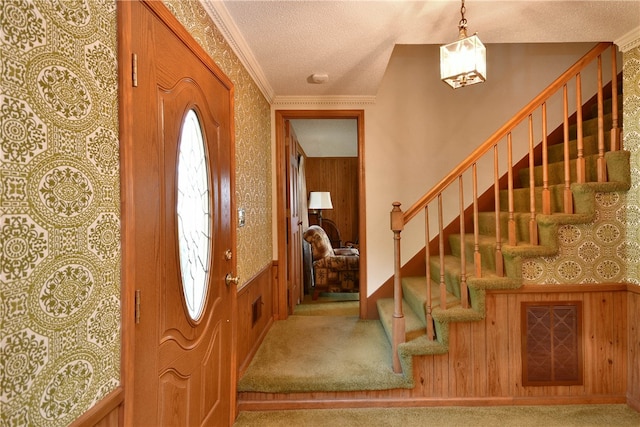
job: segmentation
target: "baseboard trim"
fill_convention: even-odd
[[[271,316],[267,324],[250,350],[249,353],[242,364],[238,370],[238,379],[242,377],[248,368],[250,364],[267,334],[274,322],[273,316]]]
[[[397,407],[412,407],[487,406],[549,405],[607,404],[626,404],[633,407],[626,395],[594,396],[559,396],[555,396],[471,398],[457,398],[423,397],[403,399],[397,398],[365,399],[360,398],[326,399],[317,399],[248,401],[238,400],[239,411],[293,410],[298,409],[327,409]]]
[[[638,412],[640,412],[640,398],[636,398],[632,396],[628,395],[630,396],[627,396],[627,405],[633,409]]]

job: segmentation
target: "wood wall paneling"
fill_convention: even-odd
[[[633,285],[629,285],[629,289],[627,305],[627,314],[628,324],[626,329],[628,342],[627,363],[628,368],[627,375],[628,379],[627,384],[627,403],[637,411],[640,411],[640,286]]]
[[[123,425],[121,419],[124,414],[124,398],[125,396],[123,387],[118,387],[97,403],[90,409],[70,424],[70,427],[86,427],[90,426],[97,427],[117,427]]]
[[[240,393],[240,408],[249,410],[285,408],[343,407],[477,405],[599,403],[640,403],[640,339],[638,332],[640,328],[640,293],[627,292],[626,285],[612,285],[599,288],[577,287],[545,292],[536,287],[515,292],[487,291],[485,319],[476,322],[450,325],[449,353],[444,355],[414,357],[414,389],[327,393],[296,393],[290,394]],[[583,305],[583,385],[567,386],[522,386],[521,340],[521,304],[525,301],[581,301]]]
[[[274,296],[272,276],[273,276],[272,266],[268,265],[253,278],[246,283],[238,292],[237,302],[238,312],[238,332],[237,336],[238,378],[241,377],[259,346],[273,321],[275,311],[274,306]],[[254,323],[253,318],[253,305],[259,298],[261,301],[261,315]]]
[[[318,191],[330,191],[332,200],[333,210],[323,210],[322,216],[335,222],[340,232],[343,242],[356,242],[358,238],[358,228],[359,224],[358,207],[359,200],[358,187],[358,157],[307,157],[306,170],[307,192]],[[312,217],[310,222],[314,223],[315,218]]]

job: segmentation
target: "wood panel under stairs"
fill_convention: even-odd
[[[435,334],[433,341],[426,338],[427,277],[402,277],[403,305],[405,320],[406,342],[399,345],[398,350],[404,374],[411,377],[412,356],[445,354],[448,350],[450,327],[453,322],[473,322],[485,318],[485,298],[487,289],[516,289],[522,286],[522,257],[527,256],[551,256],[558,253],[558,228],[565,224],[589,223],[596,213],[595,192],[626,191],[630,186],[629,152],[623,151],[610,151],[605,154],[608,176],[608,182],[597,183],[598,134],[597,104],[583,120],[584,154],[586,169],[586,183],[571,185],[574,204],[572,215],[563,213],[564,191],[564,144],[560,143],[548,146],[549,174],[549,188],[551,196],[551,215],[536,214],[539,245],[530,244],[530,212],[529,167],[518,170],[520,188],[514,189],[514,214],[517,245],[509,246],[506,236],[502,238],[502,252],[504,260],[504,275],[500,277],[494,273],[496,268],[496,227],[495,212],[478,212],[479,246],[482,263],[482,278],[475,277],[472,269],[468,269],[466,279],[468,288],[469,308],[461,308],[461,271],[460,248],[464,242],[466,265],[473,265],[474,259],[475,239],[472,233],[465,234],[464,239],[457,233],[447,236],[450,250],[444,257],[444,271],[442,275],[446,286],[447,310],[440,309],[441,275],[439,254],[429,258],[431,276],[429,280],[432,296],[432,314]],[[381,298],[377,302],[379,316],[388,337],[392,341],[394,302],[393,298]],[[575,182],[575,166],[577,154],[577,127],[574,122],[569,129],[572,182]],[[537,162],[535,166],[535,196],[536,212],[542,212],[542,166]],[[507,230],[509,220],[507,190],[500,189],[500,222],[502,230]],[[604,128],[612,128],[611,99],[604,101]],[[605,131],[605,146],[610,147],[610,133]]]

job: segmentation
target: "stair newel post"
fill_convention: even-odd
[[[495,217],[496,239],[495,261],[496,267],[496,275],[499,277],[503,277],[503,269],[504,271],[502,252],[501,253],[502,240],[501,233],[502,235],[500,216],[500,196],[499,173],[499,164],[498,147],[496,143],[494,146],[494,203]]]
[[[508,239],[509,245],[515,246],[517,244],[516,237],[516,228],[514,212],[514,198],[513,167],[512,133],[510,131],[507,135],[507,145],[508,179]]]
[[[443,218],[442,201],[442,193],[438,193],[438,221],[439,243],[439,256],[440,278],[439,286],[440,290],[440,307],[443,311],[447,308],[446,299],[445,267],[444,248]]]
[[[478,203],[478,193],[477,170],[477,163],[473,163],[472,167],[473,187],[473,207],[474,217],[473,221],[474,233],[474,275],[478,278],[482,277],[482,273],[481,256],[479,242],[479,221],[478,216],[479,212]]]
[[[597,171],[597,176],[598,182],[606,182],[606,164],[604,156],[605,149],[604,146],[604,110],[603,91],[602,60],[601,55],[598,55],[597,62],[597,78],[598,82],[597,101],[598,119],[597,117],[598,129],[598,148]]]
[[[546,215],[551,215],[551,199],[549,187],[548,157],[547,122],[547,106],[545,101],[542,105],[542,160],[543,178],[542,201],[542,213]]]
[[[390,214],[391,229],[394,234],[394,311],[392,323],[392,333],[393,371],[400,374],[402,370],[398,352],[398,346],[405,341],[405,320],[402,308],[402,299],[401,274],[400,270],[401,264],[401,233],[404,227],[404,215],[400,207],[401,203],[394,201],[392,210]]]
[[[533,118],[531,114],[528,117],[529,143],[529,196],[530,212],[529,229],[530,245],[538,245],[536,214],[535,185],[535,169],[534,146]]]
[[[586,180],[586,167],[584,155],[583,125],[582,110],[582,94],[581,75],[579,72],[576,76],[576,110],[577,132],[577,149],[576,172],[576,179],[578,183],[584,183]]]
[[[617,53],[615,45],[611,45],[611,50],[612,54],[611,56],[612,78],[611,84],[612,98],[612,118],[611,141],[611,151],[617,151],[621,149],[621,130],[618,126],[618,96],[617,73]]]
[[[568,100],[567,87],[566,83],[563,87],[563,125],[564,147],[564,188],[563,193],[564,209],[564,213],[569,214],[573,214],[573,202],[572,193],[570,187],[571,183],[570,166],[569,132]]]
[[[468,308],[468,296],[466,278],[467,274],[466,269],[466,255],[465,232],[464,198],[463,179],[462,175],[458,176],[459,188],[460,230],[460,239],[461,243],[460,247],[461,267],[460,289],[461,301],[462,308]]]
[[[431,277],[430,254],[430,232],[429,217],[428,204],[425,207],[425,242],[426,278],[426,291],[427,295],[426,302],[426,332],[428,340],[432,341],[434,337],[434,329],[432,313],[432,296]]]

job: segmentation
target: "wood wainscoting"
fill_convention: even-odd
[[[70,427],[117,427],[123,425],[122,419],[123,419],[124,392],[122,387],[118,387],[72,423],[71,422]]]
[[[275,296],[273,275],[275,268],[274,264],[269,264],[251,279],[238,291],[237,302],[238,312],[237,319],[238,323],[237,338],[237,354],[238,378],[240,378],[248,366],[263,339],[273,322],[275,310],[274,304]]]
[[[555,404],[628,403],[637,408],[640,394],[640,342],[639,331],[640,287],[623,284],[599,285],[527,285],[516,291],[486,291],[486,319],[475,322],[450,324],[449,352],[444,355],[414,357],[414,388],[376,391],[321,393],[239,393],[239,410],[254,410],[310,408],[471,405]],[[522,302],[543,302],[580,301],[582,306],[583,385],[557,386],[522,386],[521,322]]]
[[[627,329],[628,337],[628,359],[627,404],[640,413],[640,286],[634,285],[628,285],[628,307],[627,311],[628,317]]]
[[[358,157],[342,157],[338,158],[328,157],[307,157],[306,170],[306,177],[307,191],[326,191],[330,192],[333,205],[333,209],[323,211],[322,215],[324,219],[332,220],[336,225],[340,233],[343,245],[346,242],[359,243],[359,205],[358,182]],[[311,223],[317,223],[316,215],[310,215]]]

